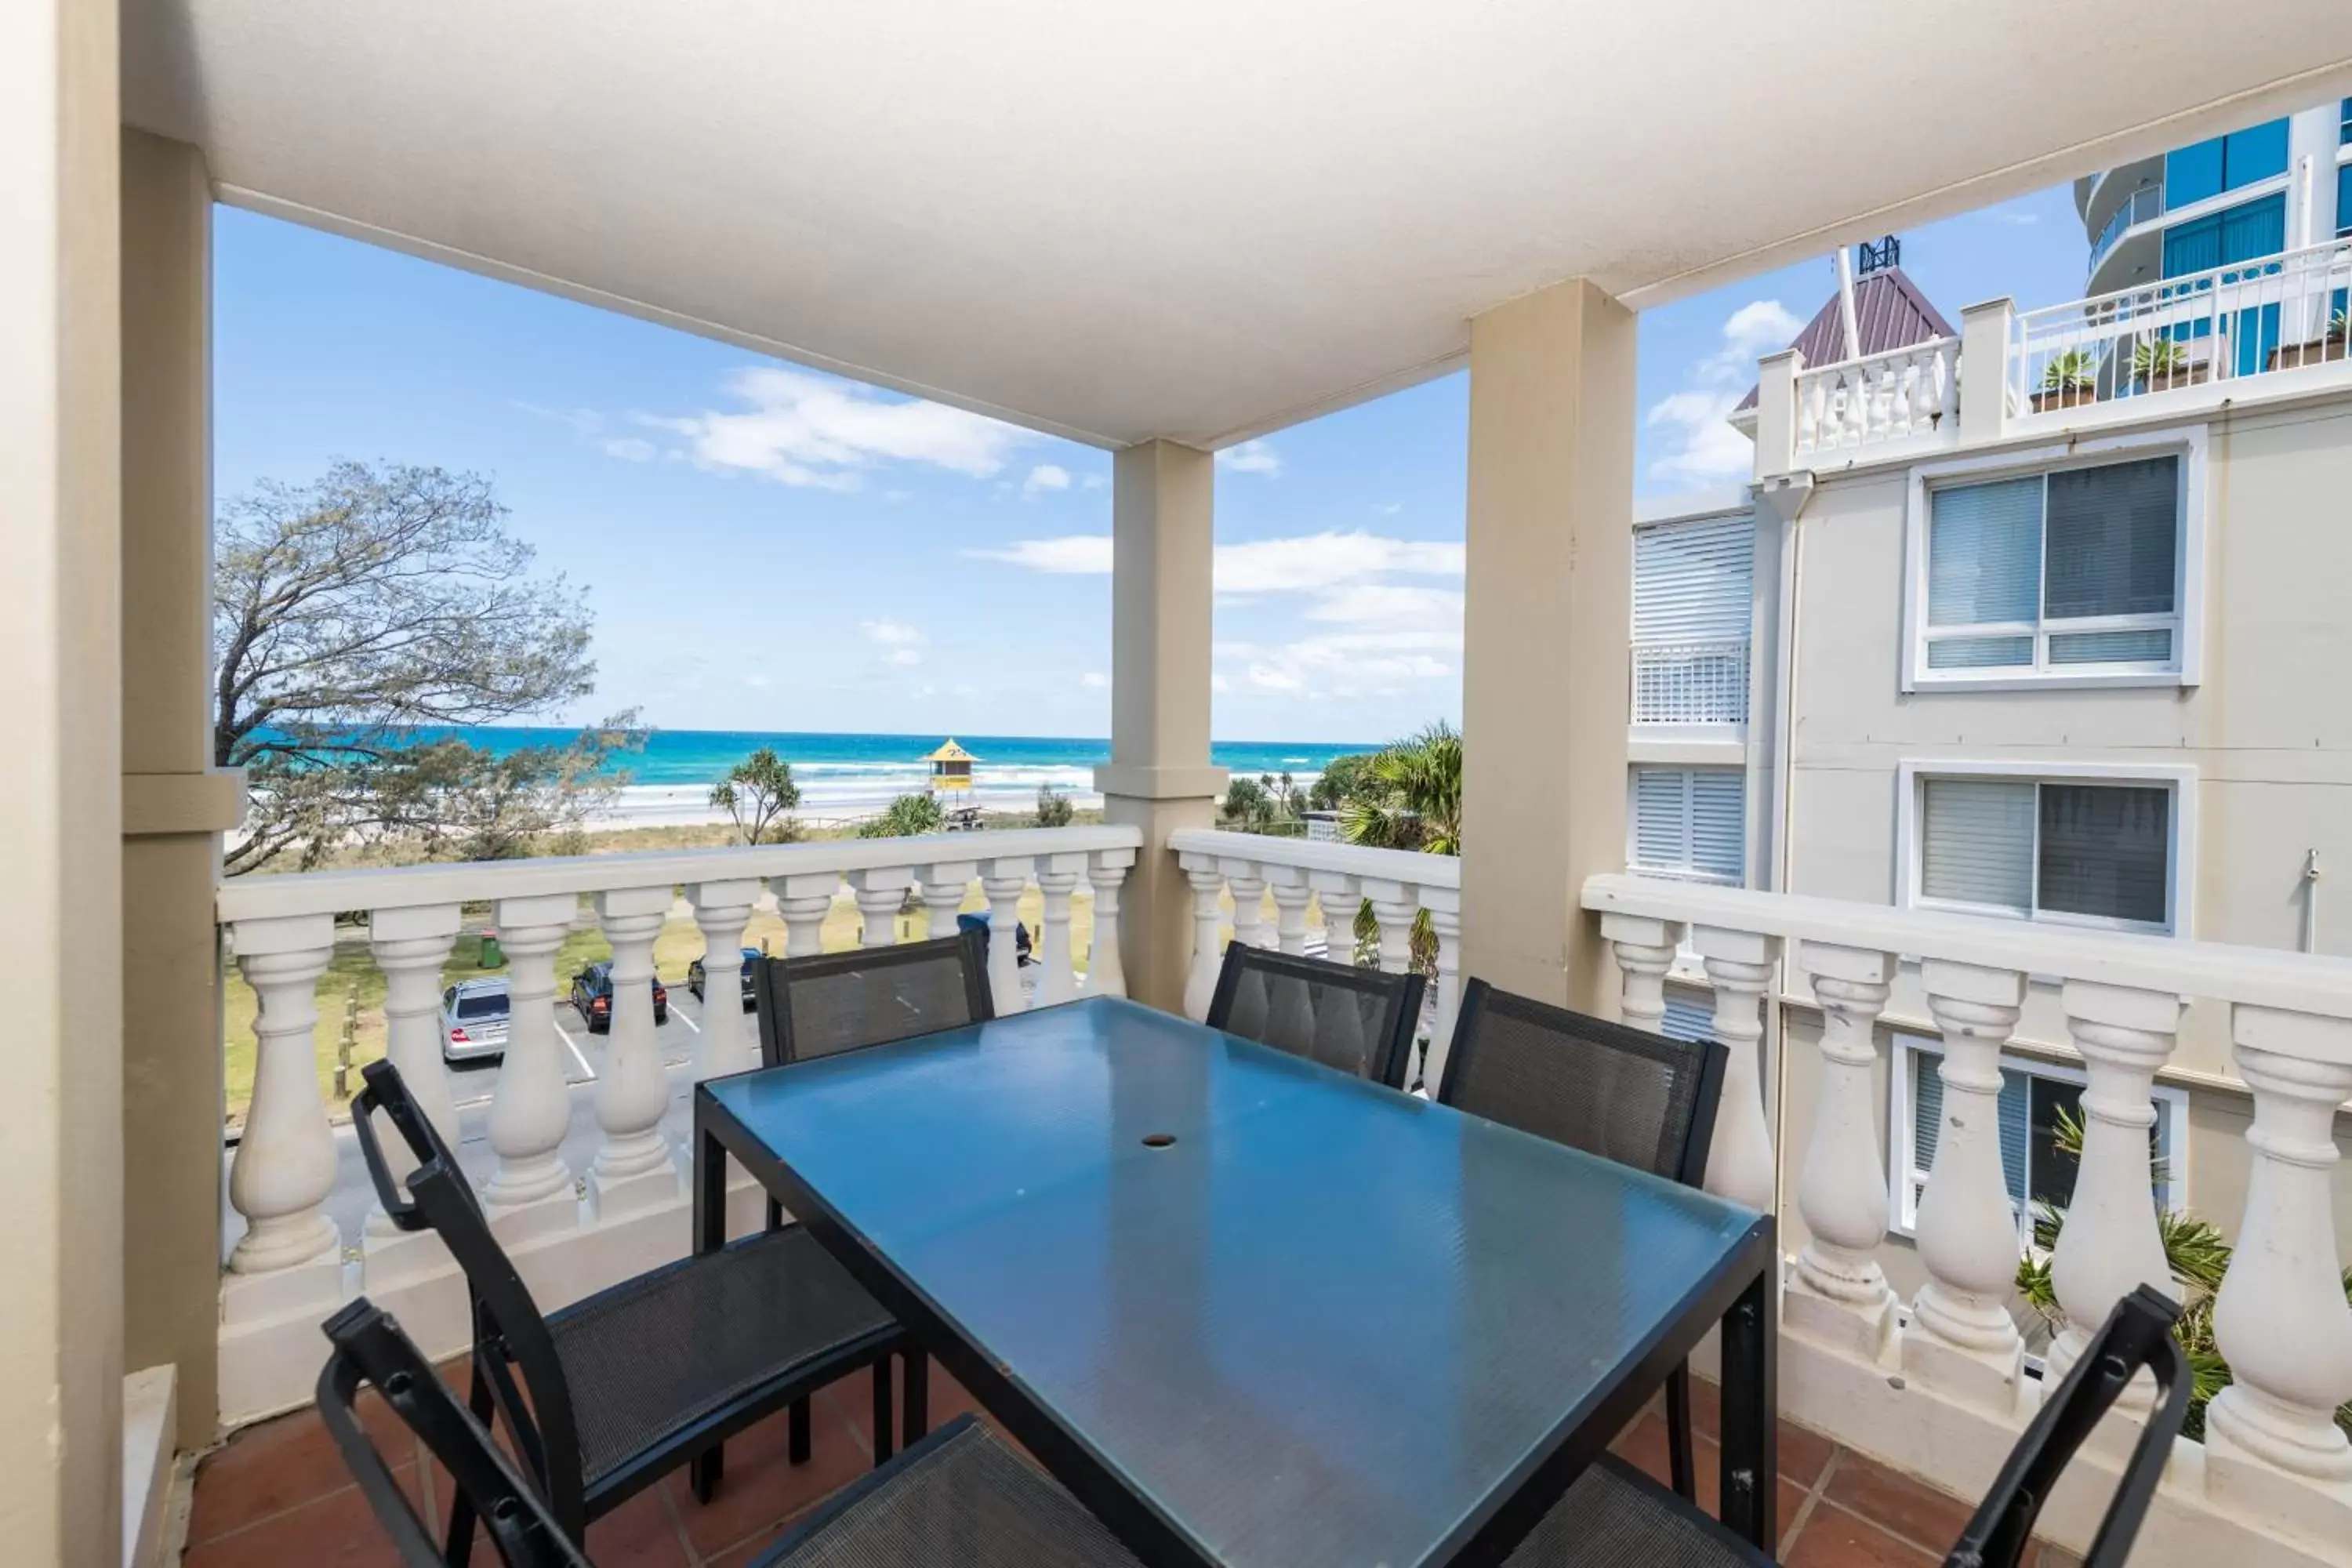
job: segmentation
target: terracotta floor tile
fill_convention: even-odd
[[[1662,1415],[1646,1415],[1612,1447],[1618,1454],[1663,1484],[1672,1486],[1666,1424]],[[1720,1471],[1720,1455],[1717,1444],[1701,1436],[1693,1438],[1695,1479],[1700,1506],[1711,1514],[1718,1514]],[[1808,1489],[1783,1475],[1778,1488],[1776,1530],[1783,1533],[1790,1528],[1808,1495]]]
[[[871,1468],[871,1458],[861,1435],[822,1396],[812,1404],[812,1452],[807,1463],[794,1467],[787,1459],[787,1419],[782,1413],[728,1440],[722,1484],[708,1506],[695,1501],[683,1476],[675,1478],[673,1497],[678,1516],[698,1552],[718,1553],[808,1508]]]
[[[1973,1514],[1973,1506],[1849,1450],[1842,1454],[1823,1489],[1824,1498],[1912,1542],[1938,1552],[1948,1552]]]
[[[662,1482],[627,1500],[612,1512],[590,1524],[586,1542],[587,1553],[598,1568],[688,1568],[692,1562],[679,1520],[670,1503],[672,1489],[684,1486],[680,1478],[666,1478]]]
[[[1930,1552],[1902,1541],[1862,1519],[1823,1500],[1817,1500],[1811,1513],[1784,1557],[1785,1568],[1936,1568],[1944,1561],[1942,1552]]]
[[[198,1467],[188,1539],[192,1546],[244,1528],[265,1518],[318,1500],[352,1484],[352,1475],[315,1410],[305,1410],[252,1426],[235,1435],[224,1447],[206,1457]],[[355,1403],[362,1425],[391,1468],[402,1471],[413,1467],[417,1452],[415,1438],[371,1390]]]
[[[1780,1423],[1779,1465],[1781,1475],[1809,1488],[1818,1480],[1836,1446],[1831,1439],[1783,1418]],[[1717,1383],[1696,1375],[1691,1380],[1692,1426],[1696,1436],[1711,1439],[1720,1437],[1720,1388]]]
[[[355,1485],[188,1549],[182,1560],[183,1568],[398,1568],[399,1553]],[[413,1467],[400,1476],[415,1504],[415,1472]]]

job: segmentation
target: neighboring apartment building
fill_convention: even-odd
[[[2185,270],[2162,306],[2119,312],[2098,300],[2020,316],[2003,302],[1971,310],[1957,333],[1927,305],[1846,356],[1838,300],[1806,331],[1829,358],[1774,359],[1738,422],[1760,440],[1751,507],[1636,522],[1629,864],[1641,871],[2044,924],[2137,931],[2352,955],[2352,892],[2326,894],[2352,868],[2352,368],[2326,324],[2352,284],[2352,241],[2333,244],[2337,163],[2331,141],[2326,239],[2258,271],[2265,295],[2241,287],[2234,256]],[[2156,1093],[2164,1201],[2232,1226],[2242,1204],[2248,1097],[2235,1076],[2222,1018],[2191,1012]],[[2053,987],[2037,985],[2004,1064],[2000,1142],[2021,1226],[2032,1202],[2066,1203],[2074,1168],[2051,1150],[2059,1117],[2077,1116],[2084,1079]],[[1939,1125],[1938,1037],[1913,973],[1898,983],[1885,1025],[1883,1146],[1889,1158],[1892,1229],[1908,1235]],[[2192,298],[2202,321],[2270,319],[2263,354],[2154,384],[2126,368],[2137,343],[2193,331],[2172,301]],[[1784,1160],[1805,1148],[1817,1057],[1805,1026],[1791,1025],[1775,1112]],[[2105,365],[2094,391],[2037,397],[2051,331]],[[1748,595],[1745,706],[1718,697],[1719,669],[1695,645],[1734,639],[1732,602]],[[1910,291],[1897,268],[1857,283],[1857,321]],[[1706,992],[1674,988],[1669,1029],[1705,1031]],[[2274,174],[2225,186],[2265,203],[2282,195]],[[2180,205],[2184,227],[2214,216],[2210,195]],[[2210,152],[2188,148],[2163,163],[2202,170]],[[2308,116],[2294,116],[2284,144],[2300,149]],[[1889,1273],[1918,1272],[1898,1247]],[[2237,165],[2222,137],[2222,180]]]

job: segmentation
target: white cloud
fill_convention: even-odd
[[[1261,693],[1339,698],[1407,696],[1416,685],[1454,676],[1461,651],[1459,626],[1452,630],[1369,630],[1321,635],[1275,645],[1245,643],[1220,644],[1216,656],[1239,667],[1246,688]]]
[[[1465,569],[1465,546],[1460,542],[1405,540],[1361,531],[1328,531],[1318,534],[1264,540],[1218,546],[1214,552],[1213,582],[1221,597],[1290,592],[1328,592],[1344,584],[1394,575],[1460,576]],[[972,549],[963,552],[968,558],[998,561],[1039,572],[1058,574],[1103,574],[1112,571],[1111,539],[1107,535],[1071,535],[1014,542],[1006,547]]]
[[[656,444],[637,436],[607,436],[608,422],[603,413],[588,408],[557,409],[518,400],[511,405],[534,416],[567,426],[580,441],[592,442],[607,456],[631,462],[650,462],[664,454]]]
[[[1644,414],[1646,426],[1671,432],[1669,448],[1649,465],[1650,477],[1689,484],[1745,476],[1753,468],[1753,447],[1750,439],[1727,424],[1727,417],[1754,380],[1756,360],[1786,347],[1806,325],[1776,300],[1757,300],[1741,306],[1727,318],[1721,329],[1722,346],[1690,367],[1687,387],[1658,400]]]
[[[600,443],[601,448],[608,455],[624,460],[639,463],[651,461],[659,454],[653,443],[640,437],[626,437],[605,439]]]
[[[1091,473],[1083,477],[1081,483],[1083,489],[1098,489],[1105,487],[1107,481],[1101,474]]]
[[[1234,472],[1264,474],[1269,478],[1278,476],[1284,468],[1277,451],[1264,438],[1255,438],[1218,451],[1215,455],[1215,464]]]
[[[1109,535],[1073,535],[1048,539],[1017,541],[1002,549],[969,549],[962,552],[967,558],[1004,562],[1034,571],[1055,574],[1108,574],[1112,569],[1112,541]]]
[[[885,620],[862,622],[861,628],[868,638],[879,647],[883,660],[893,665],[910,666],[920,664],[928,639],[920,630],[904,624]]]
[[[1033,467],[1021,489],[1024,498],[1049,491],[1066,491],[1071,488],[1072,478],[1068,470],[1057,465],[1045,464]]]
[[[1106,673],[1098,671],[1087,671],[1080,676],[1081,686],[1091,689],[1108,689],[1110,680]]]
[[[1318,598],[1307,611],[1307,619],[1375,627],[1390,631],[1450,631],[1458,637],[1465,611],[1465,595],[1457,590],[1402,584],[1366,584],[1350,585]]]
[[[726,391],[749,407],[676,417],[637,416],[640,424],[684,437],[690,457],[708,468],[753,471],[791,486],[853,489],[862,482],[862,471],[894,460],[925,464],[981,479],[999,473],[1013,450],[1034,438],[1030,434],[994,419],[927,401],[892,398],[856,384],[795,370],[754,366],[730,376]]]
[[[1223,673],[1213,671],[1211,678],[1211,689],[1213,694],[1229,692],[1232,689],[1231,681]]]
[[[1375,504],[1372,509],[1377,513],[1386,516],[1394,516],[1400,514],[1403,509],[1403,503],[1399,500]]]

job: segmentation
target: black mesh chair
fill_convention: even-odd
[[[793,958],[766,958],[754,966],[754,993],[762,1062],[771,1068],[970,1025],[994,1016],[986,968],[984,939],[968,929],[957,937]]]
[[[1948,1568],[2018,1568],[2040,1511],[2074,1453],[2142,1366],[2153,1373],[2159,1394],[2084,1563],[2085,1568],[2123,1568],[2186,1417],[2191,1382],[2171,1331],[2179,1306],[2144,1285],[2119,1303],[2014,1447],[1991,1488],[1944,1561]],[[1774,1568],[1774,1560],[1614,1455],[1605,1456],[1584,1472],[1505,1562],[1507,1568]]]
[[[1012,1452],[972,1416],[965,1415],[830,1500],[749,1568],[1132,1568],[1137,1561],[1075,1499]],[[362,1298],[341,1310],[323,1326],[333,1350],[317,1384],[320,1415],[368,1502],[409,1568],[430,1568],[440,1562],[431,1534],[356,1415],[359,1389],[372,1386],[446,1469],[467,1515],[479,1519],[505,1568],[591,1568],[575,1531],[565,1528],[441,1381],[392,1318]]]
[[[1208,1026],[1394,1089],[1404,1088],[1425,981],[1418,973],[1397,973],[1294,955],[1235,942],[1228,943],[1206,1019]]]
[[[1474,978],[1466,986],[1436,1099],[1441,1103],[1692,1186],[1703,1182],[1728,1054],[1720,1044],[1681,1042],[1503,992]],[[1696,1500],[1687,1367],[1676,1366],[1665,1388],[1671,1471],[1677,1492]]]
[[[873,1368],[875,1455],[886,1459],[891,1446],[889,1355],[907,1347],[898,1324],[801,1227],[765,1231],[710,1254],[685,1258],[543,1316],[490,1228],[474,1190],[387,1060],[364,1067],[365,1087],[352,1103],[354,1131],[384,1211],[401,1230],[434,1229],[449,1248],[468,1282],[474,1340],[468,1406],[478,1420],[503,1419],[559,1523],[569,1535],[682,1463],[693,1462],[696,1494],[707,1501],[718,1480],[725,1437],[780,1410],[789,1409],[788,1458],[804,1463],[810,1451],[810,1394],[859,1367]],[[381,1110],[419,1161],[403,1196],[376,1139],[372,1114]],[[450,1521],[446,1561],[466,1562],[475,1522],[461,1505]],[[920,1435],[922,1401],[908,1389],[907,1438]]]

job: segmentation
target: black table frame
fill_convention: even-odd
[[[1483,1568],[1501,1563],[1717,1323],[1721,1323],[1720,1518],[1727,1527],[1769,1555],[1777,1545],[1777,1245],[1773,1217],[1759,1215],[1721,1262],[1492,1490],[1484,1505],[1416,1568]],[[1171,1520],[1132,1490],[1103,1455],[1015,1384],[920,1288],[735,1115],[698,1084],[694,1100],[693,1223],[696,1252],[713,1251],[727,1242],[727,1159],[738,1160],[772,1199],[778,1200],[1017,1441],[1150,1568],[1223,1568]]]

